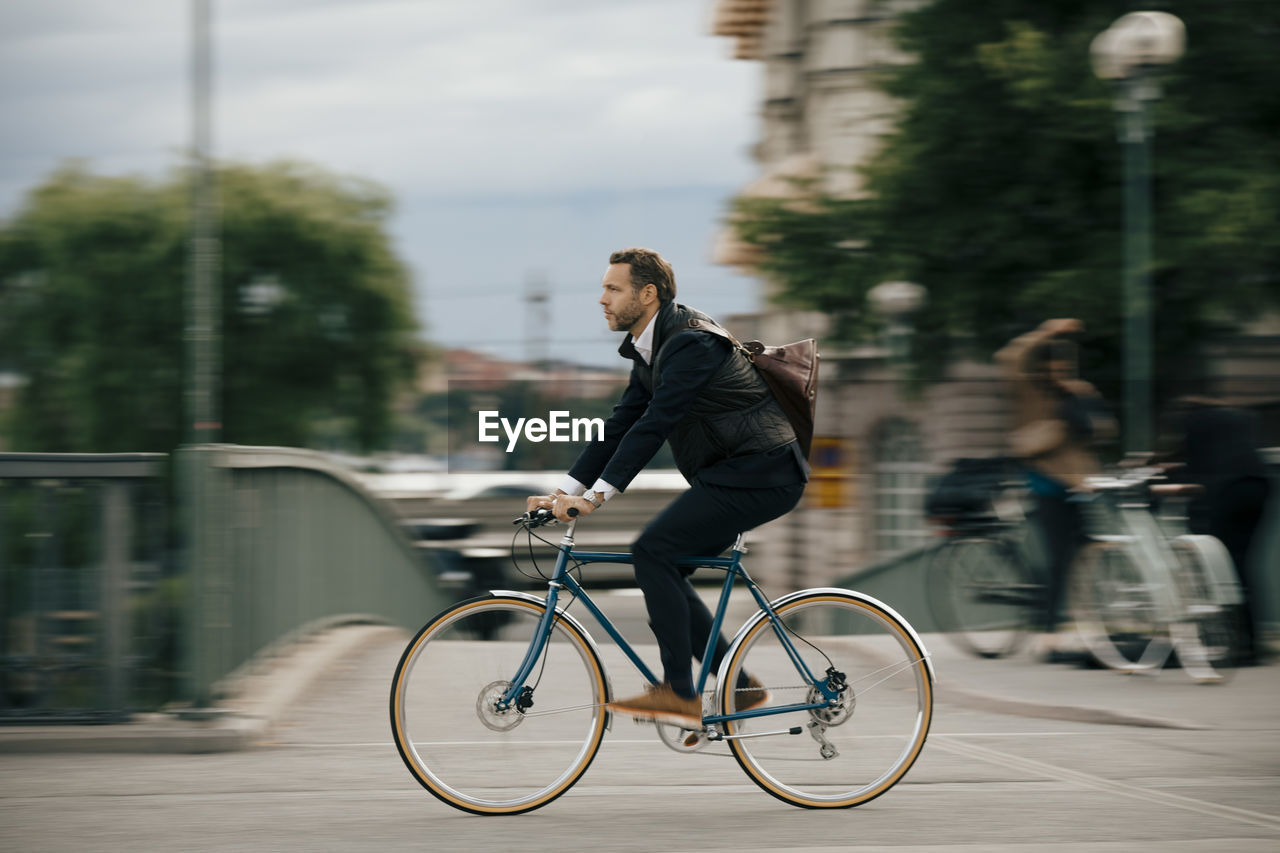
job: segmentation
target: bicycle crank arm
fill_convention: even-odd
[[[707,738],[710,741],[724,741],[755,738],[778,735],[799,735],[803,731],[802,727],[797,726],[788,729],[764,732],[748,733],[733,735],[726,735],[720,732],[716,732],[708,735]]]

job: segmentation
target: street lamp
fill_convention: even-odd
[[[906,281],[889,281],[877,284],[868,291],[867,297],[874,311],[888,320],[888,339],[891,364],[900,367],[907,362],[909,354],[909,342],[912,330],[910,319],[924,304],[927,290],[921,285]]]
[[[1176,16],[1161,12],[1134,12],[1120,18],[1095,38],[1091,46],[1092,67],[1099,78],[1117,83],[1115,104],[1118,120],[1118,138],[1124,150],[1125,170],[1124,235],[1124,355],[1125,411],[1124,449],[1128,454],[1152,450],[1152,314],[1150,288],[1151,239],[1150,146],[1152,131],[1149,115],[1151,104],[1161,95],[1156,76],[1160,69],[1181,57],[1185,47],[1185,26]]]

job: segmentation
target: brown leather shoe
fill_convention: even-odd
[[[735,690],[735,711],[746,711],[763,705],[771,699],[771,695],[765,686],[753,676],[748,676],[747,687]]]
[[[646,686],[644,694],[610,702],[607,707],[612,711],[633,716],[639,719],[656,720],[682,726],[700,726],[702,717],[702,704],[700,698],[687,698],[680,695],[667,683]]]

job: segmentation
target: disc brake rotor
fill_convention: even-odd
[[[512,730],[524,720],[525,716],[516,706],[515,702],[510,703],[505,710],[499,710],[498,703],[510,688],[512,682],[501,680],[490,683],[482,689],[477,699],[476,706],[477,715],[483,725],[494,731],[503,732]]]

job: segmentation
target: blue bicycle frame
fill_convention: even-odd
[[[716,568],[726,572],[696,686],[699,696],[703,693],[709,676],[714,649],[721,630],[732,590],[738,578],[744,581],[759,607],[765,612],[776,635],[801,677],[821,694],[823,701],[753,709],[728,715],[711,715],[701,719],[704,726],[736,720],[830,707],[838,700],[840,691],[824,678],[815,677],[792,643],[788,630],[781,622],[768,601],[741,565],[741,555],[747,552],[741,533],[734,544],[731,557],[691,557],[678,559],[677,564],[684,568]],[[545,611],[524,658],[507,692],[497,705],[499,710],[505,710],[516,702],[549,640],[556,616],[556,607],[561,589],[566,589],[585,606],[599,624],[650,683],[656,684],[660,682],[568,569],[570,558],[577,564],[602,563],[631,564],[632,554],[616,552],[573,552],[573,537],[576,521],[572,521],[559,545],[555,568],[548,585]]]

